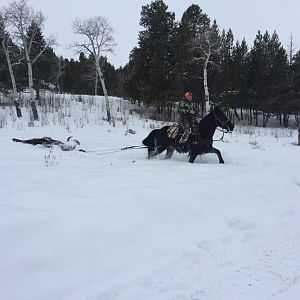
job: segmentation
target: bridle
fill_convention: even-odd
[[[226,121],[222,121],[217,115],[217,113],[213,112],[210,113],[214,116],[215,121],[215,125],[213,125],[205,119],[202,119],[203,123],[204,122],[212,128],[214,129],[222,132],[222,137],[216,140],[211,140],[214,141],[219,141],[223,140],[224,136],[224,134],[230,132],[229,130],[224,128],[225,125],[230,122],[230,120],[226,118]],[[220,127],[217,123],[218,120],[221,124],[222,129],[217,128]]]
[[[222,121],[217,115],[217,113],[213,112],[213,113],[215,120],[215,125],[217,130],[223,132],[223,134],[224,136],[224,133],[228,133],[230,131],[227,129],[223,127],[228,123],[230,123],[230,120],[226,118],[226,121]],[[221,123],[221,126],[219,126],[217,125],[217,121]],[[219,127],[223,128],[221,129],[217,128]]]

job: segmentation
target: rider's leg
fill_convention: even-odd
[[[188,139],[191,132],[191,128],[187,128],[187,130],[186,128],[180,140],[179,139],[179,143],[186,143]]]

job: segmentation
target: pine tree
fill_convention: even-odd
[[[9,73],[7,60],[4,47],[7,47],[7,43],[11,41],[8,35],[5,30],[5,25],[1,15],[0,16],[0,91],[6,91],[11,88],[12,83],[11,82]]]
[[[292,82],[293,90],[297,92],[300,92],[300,51],[298,51],[294,56],[292,62],[291,72],[292,74]]]
[[[299,114],[300,110],[300,51],[298,51],[293,57],[291,66],[290,70],[290,74],[291,78],[290,80],[291,84],[287,99],[286,100],[286,106],[289,107],[290,113],[292,113]]]
[[[55,84],[55,80],[57,69],[56,61],[57,59],[54,52],[52,48],[49,47],[48,48],[41,29],[35,22],[32,22],[27,31],[27,42],[32,44],[27,46],[30,47],[30,59],[33,61],[41,52],[42,54],[38,58],[32,65],[34,87],[36,91],[36,99],[40,101],[40,90],[43,86],[42,82],[43,83],[47,85],[46,83],[51,84],[49,83]]]
[[[172,50],[171,43],[174,32],[175,23],[174,22],[175,17],[174,13],[168,12],[168,8],[162,0],[157,0],[148,5],[142,7],[140,23],[145,29],[139,33],[139,51],[135,51],[133,54],[138,55],[138,57],[131,57],[135,60],[140,61],[140,66],[143,65],[143,72],[140,74],[136,74],[140,77],[139,82],[139,87],[141,98],[145,103],[154,104],[158,113],[165,113],[166,104],[170,95],[165,92],[169,90],[170,82],[170,75],[172,68]]]
[[[254,42],[254,47],[250,50],[249,65],[249,75],[248,79],[250,84],[250,88],[254,99],[253,106],[257,110],[263,111],[263,117],[265,113],[278,112],[279,109],[284,107],[280,103],[280,95],[287,88],[288,80],[288,69],[289,67],[287,54],[280,42],[278,36],[275,31],[271,37],[267,31],[263,36],[259,31]],[[282,111],[284,115],[285,125],[287,127],[287,117],[286,112]],[[266,125],[265,119],[263,124]]]
[[[232,32],[230,28],[226,33],[224,29],[221,37],[222,47],[222,51],[220,54],[220,60],[219,77],[220,81],[219,82],[219,91],[222,92],[231,92],[233,88],[232,78],[233,72],[232,73],[233,63],[234,38],[234,37]]]
[[[237,42],[233,49],[232,58],[232,72],[231,77],[233,93],[234,93],[235,106],[240,107],[241,109],[241,117],[243,119],[242,108],[248,108],[247,97],[247,69],[249,56],[248,47],[244,38],[241,43]]]
[[[247,73],[247,65],[249,57],[248,47],[246,42],[244,38],[241,43],[237,41],[233,49],[232,58],[232,75],[231,73],[232,78],[233,90],[236,91],[240,92],[246,89],[247,81],[246,77]]]
[[[193,100],[199,102],[204,98],[204,91],[202,83],[203,77],[202,71],[194,61],[193,58],[193,49],[191,41],[193,41],[201,28],[205,28],[209,26],[210,20],[206,14],[201,9],[198,5],[191,5],[184,13],[179,24],[174,40],[175,60],[174,68],[173,70],[175,82],[174,89],[177,93],[177,98],[182,96],[186,90],[193,91]]]
[[[141,54],[141,49],[136,47],[131,51],[129,58],[129,63],[124,66],[123,71],[123,75],[122,84],[124,91],[124,96],[132,100],[132,102],[139,101],[142,99],[141,91],[140,86],[141,88],[140,78],[142,77],[143,71],[143,60]]]

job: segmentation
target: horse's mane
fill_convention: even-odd
[[[206,123],[210,120],[212,115],[214,114],[212,113],[216,110],[213,110],[211,111],[206,115],[199,121],[199,125],[202,123]]]

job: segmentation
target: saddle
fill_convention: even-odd
[[[181,127],[180,126],[179,124],[173,124],[173,126],[172,124],[168,130],[167,129],[167,134],[169,138],[174,139],[176,138],[179,132]]]

